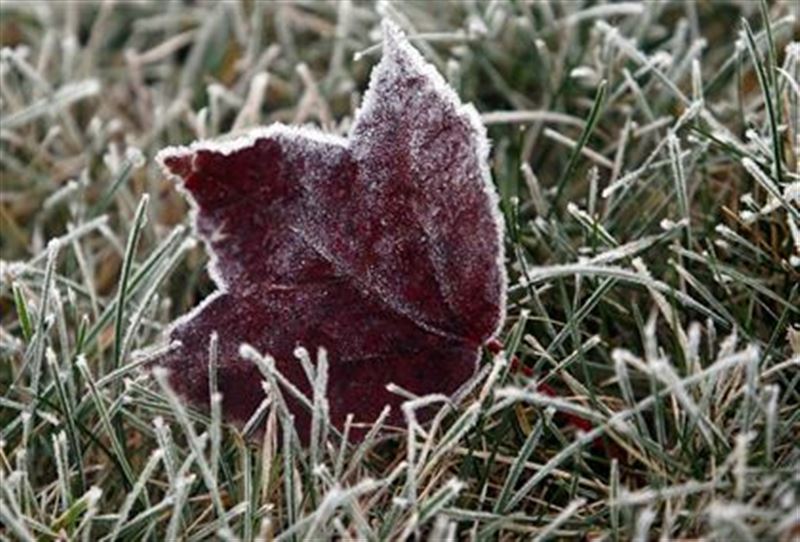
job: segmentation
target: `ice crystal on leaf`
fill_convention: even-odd
[[[178,178],[194,207],[196,228],[212,257],[210,272],[219,289],[194,310],[173,323],[168,336],[177,345],[156,360],[171,371],[171,384],[193,404],[208,404],[208,343],[213,331],[219,335],[218,381],[227,420],[245,422],[264,399],[259,368],[239,356],[239,346],[245,343],[275,358],[278,371],[310,397],[311,385],[293,350],[326,348],[330,362],[327,394],[332,422],[341,427],[351,411],[357,422],[370,423],[388,403],[399,422],[401,398],[385,388],[391,382],[416,394],[453,393],[474,373],[481,346],[500,329],[504,312],[505,278],[502,262],[502,224],[487,166],[488,145],[478,115],[470,105],[463,105],[432,66],[426,63],[394,24],[384,23],[383,57],[372,72],[370,84],[348,139],[336,138],[311,129],[274,125],[230,141],[202,142],[162,150],[157,159],[167,173]],[[310,416],[298,402],[288,402],[301,434],[307,433]]]

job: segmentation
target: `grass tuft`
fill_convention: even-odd
[[[0,540],[301,540],[329,538],[398,539],[649,539],[791,540],[800,534],[800,287],[800,48],[796,7],[790,2],[359,2],[348,0],[273,2],[40,2],[4,0],[0,10]],[[259,366],[270,394],[242,432],[223,424],[217,377],[217,338],[209,337],[210,412],[200,413],[180,402],[162,373],[141,371],[166,324],[211,292],[204,251],[189,232],[186,205],[152,160],[160,148],[272,122],[314,123],[333,133],[346,134],[376,55],[380,17],[392,17],[463,98],[479,109],[493,143],[491,167],[508,225],[509,298],[501,351],[485,355],[478,374],[461,397],[409,397],[403,408],[407,427],[389,428],[385,411],[356,446],[347,443],[353,420],[341,432],[328,422],[326,353],[296,350],[314,392],[308,398],[277,371],[272,358],[243,344],[242,355]],[[288,396],[307,407],[312,417],[310,435],[297,435],[285,402]],[[438,411],[430,426],[416,422],[420,408]]]

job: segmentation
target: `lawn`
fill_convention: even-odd
[[[800,537],[800,9],[793,2],[752,0],[613,2],[526,0],[399,2],[340,1],[2,1],[0,11],[0,540],[184,540],[449,539],[622,540],[685,539],[790,541]],[[436,408],[432,421],[387,430],[379,419],[363,440],[348,441],[323,418],[315,433],[299,438],[278,401],[269,402],[250,426],[229,424],[220,408],[198,409],[185,402],[147,361],[170,323],[216,290],[185,199],[155,162],[160,149],[276,123],[317,126],[324,132],[346,137],[381,50],[381,20],[393,20],[464,101],[474,104],[491,140],[490,167],[505,225],[505,267],[508,277],[505,323],[496,343],[486,346],[467,390]]]

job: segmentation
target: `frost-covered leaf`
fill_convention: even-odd
[[[488,145],[475,109],[462,103],[432,66],[428,65],[394,25],[384,23],[383,58],[374,69],[368,91],[348,139],[336,138],[311,129],[273,125],[242,138],[164,149],[157,158],[167,173],[179,178],[195,208],[196,226],[212,257],[210,271],[219,289],[197,308],[174,323],[168,335],[180,344],[157,360],[172,370],[171,383],[192,402],[208,404],[208,341],[215,330],[219,337],[219,383],[227,419],[246,421],[263,399],[260,373],[253,364],[238,357],[240,344],[246,343],[276,359],[277,367],[292,383],[311,397],[307,376],[293,353],[297,346],[326,349],[330,360],[328,392],[332,421],[340,426],[350,411],[358,422],[372,422],[387,403],[392,405],[393,421],[400,421],[400,398],[385,389],[392,382],[416,394],[452,393],[473,374],[481,345],[498,331],[504,314],[505,278],[502,262],[502,225],[487,166]],[[295,401],[290,405],[302,434],[307,433],[309,417]]]

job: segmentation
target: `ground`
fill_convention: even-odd
[[[184,539],[451,538],[792,540],[800,535],[800,370],[800,50],[796,3],[747,0],[723,2],[349,2],[27,2],[6,0],[0,6],[0,462],[0,539]],[[262,438],[248,439],[216,416],[185,407],[135,353],[159,343],[164,326],[212,292],[204,246],[195,242],[185,201],[154,163],[159,148],[275,122],[314,125],[345,136],[376,60],[382,17],[394,20],[465,101],[474,103],[489,131],[492,172],[506,224],[506,265],[510,279],[505,324],[499,343],[486,348],[473,389],[428,425],[358,445],[344,445],[335,432],[301,447],[271,408]]]

